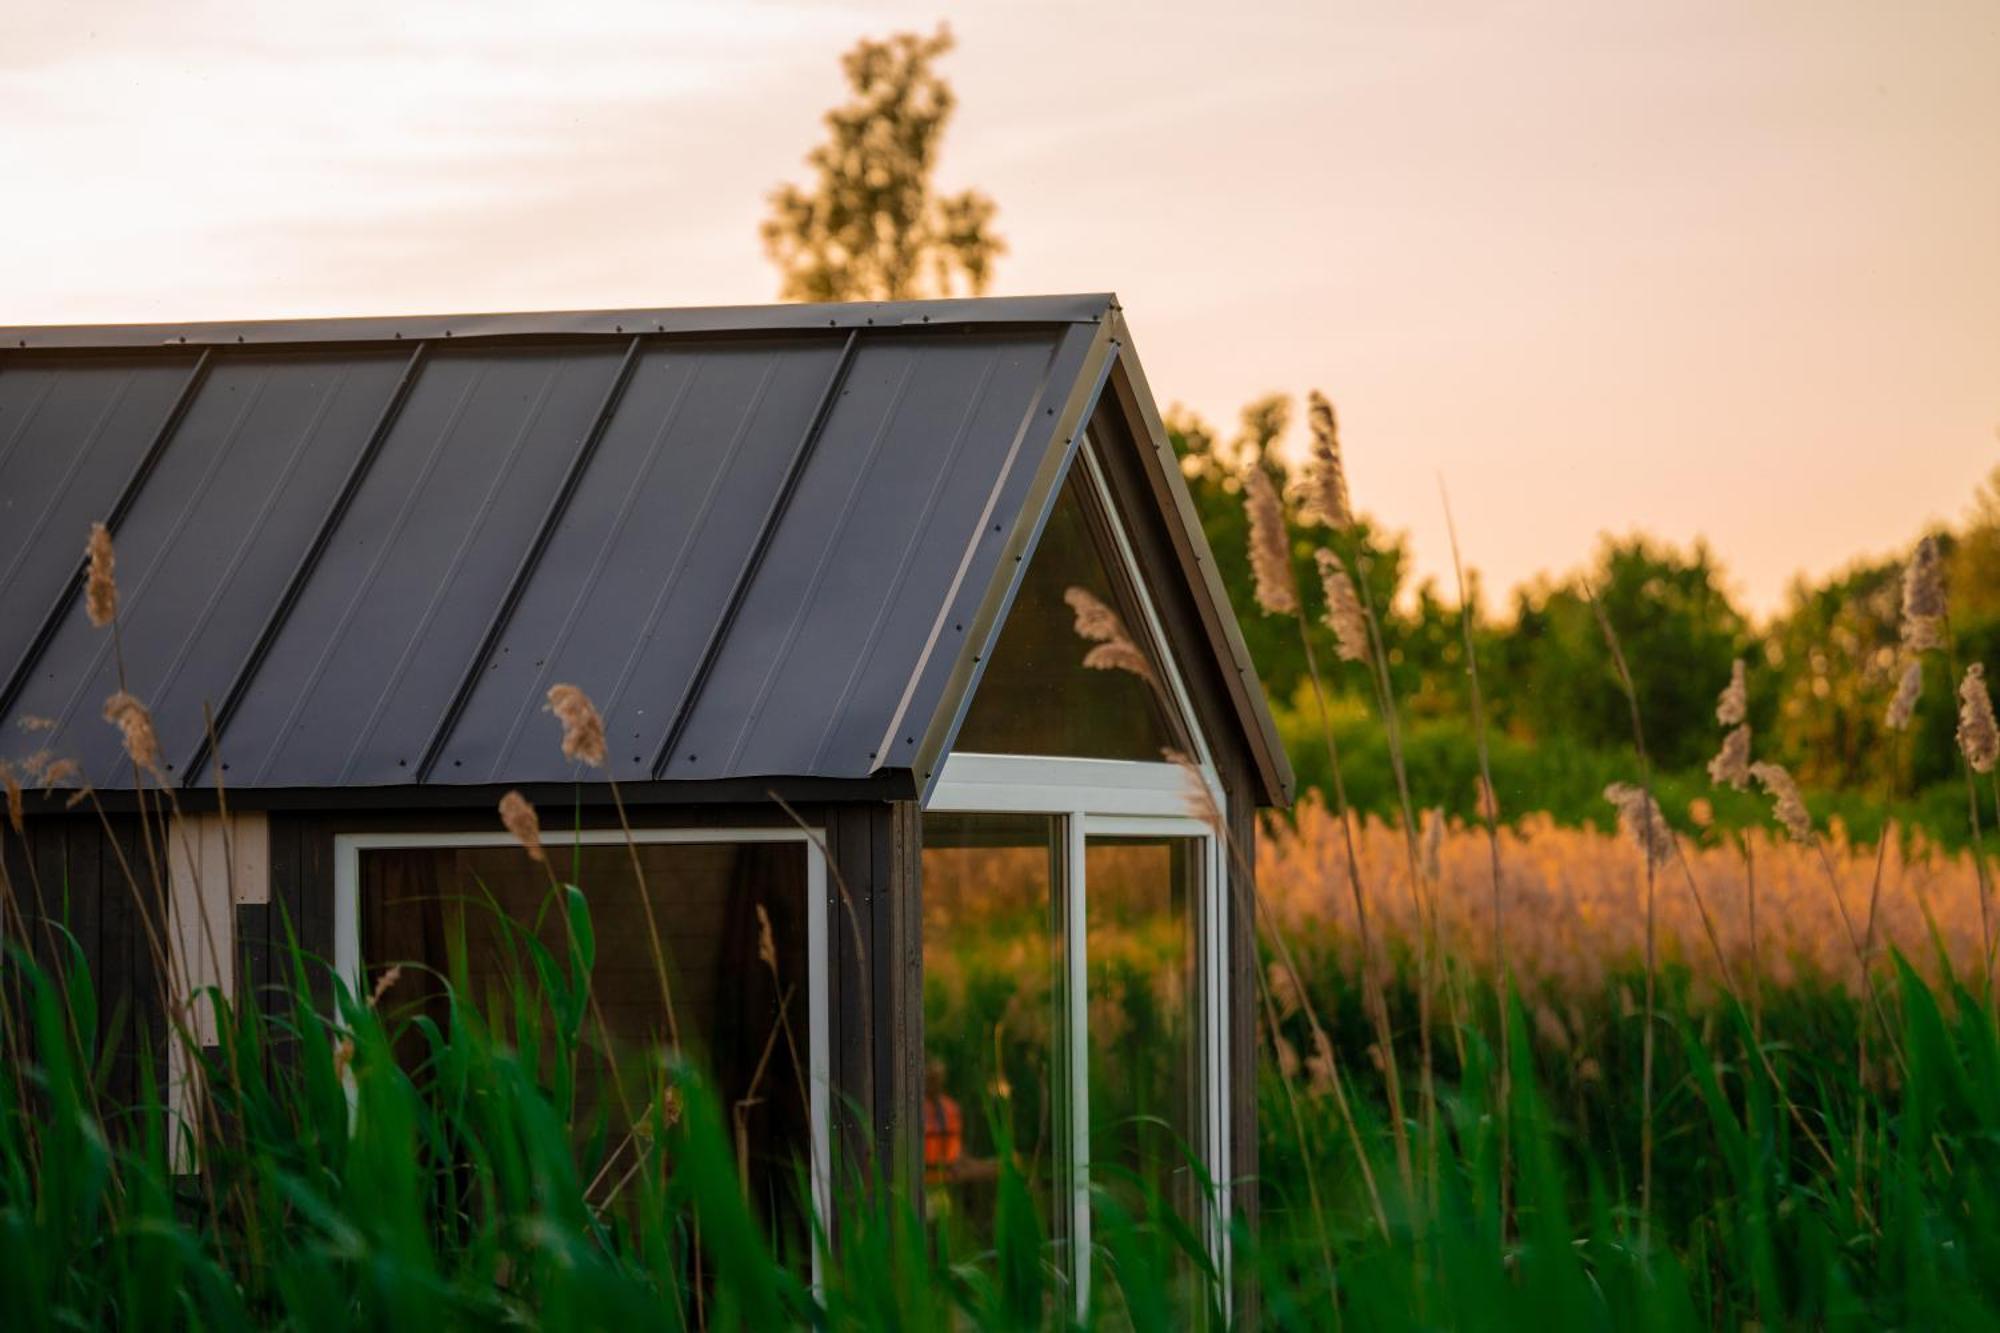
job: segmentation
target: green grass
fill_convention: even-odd
[[[77,952],[53,972],[17,948],[5,960],[7,1070],[0,1082],[0,1299],[10,1328],[478,1327],[1063,1328],[1072,1322],[1021,1178],[1002,1178],[997,1241],[984,1253],[933,1254],[907,1194],[839,1170],[835,1247],[817,1237],[823,1282],[814,1290],[808,1257],[765,1228],[739,1191],[725,1113],[695,1069],[644,1061],[619,1068],[626,1093],[653,1113],[650,1132],[628,1143],[577,1093],[589,1046],[590,921],[574,890],[566,958],[525,939],[506,1034],[461,1009],[442,1027],[340,991],[334,1016],[295,1001],[227,1013],[221,1047],[201,1054],[212,1111],[180,1127],[151,1079],[130,1106],[104,1103],[106,1052],[75,1035],[95,1028],[96,993]],[[1262,1149],[1261,1226],[1235,1235],[1240,1294],[1275,1328],[1669,1329],[1764,1326],[1975,1328],[2000,1325],[2000,1051],[1987,1010],[1955,984],[1935,993],[1906,968],[1892,978],[1892,1020],[1904,1070],[1878,1052],[1870,1082],[1856,1081],[1855,1044],[1868,1016],[1837,992],[1780,995],[1766,1013],[1768,1078],[1740,1014],[1696,1009],[1671,973],[1661,987],[1656,1201],[1650,1220],[1636,1212],[1638,1017],[1608,999],[1587,1072],[1515,1009],[1511,1100],[1496,1105],[1492,998],[1465,989],[1464,1055],[1441,1033],[1439,1131],[1430,1145],[1414,1122],[1419,1169],[1411,1192],[1398,1185],[1376,1081],[1353,1067],[1370,1036],[1340,978],[1322,968],[1310,982],[1337,1035],[1391,1225],[1378,1229],[1332,1099],[1301,1086],[1302,1137],[1292,1129],[1283,1081],[1266,1064]],[[1123,1189],[1101,1195],[1090,1327],[1182,1328],[1203,1314],[1167,1275],[1206,1258],[1155,1195]],[[638,1167],[616,1192],[592,1183],[614,1151]],[[316,961],[294,954],[292,995],[304,995]],[[1323,1229],[1302,1198],[1309,1176],[1325,1200]]]

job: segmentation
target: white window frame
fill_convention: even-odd
[[[635,844],[798,843],[805,849],[806,869],[809,1037],[808,1042],[812,1201],[820,1226],[827,1226],[831,1217],[830,1046],[828,988],[828,879],[823,828],[728,827],[724,828],[639,828],[629,834]],[[335,834],[334,843],[335,968],[355,995],[364,993],[360,939],[360,858],[364,851],[414,849],[474,849],[518,846],[514,837],[503,831],[467,831],[459,832],[396,832]],[[621,829],[565,831],[543,839],[551,857],[572,846],[624,845],[628,836]],[[813,1246],[813,1281],[821,1281],[819,1247]]]
[[[1196,909],[1203,943],[1198,952],[1204,1029],[1200,1037],[1200,1101],[1204,1162],[1212,1181],[1206,1220],[1210,1251],[1218,1260],[1223,1308],[1229,1310],[1231,1261],[1229,1223],[1232,1212],[1228,944],[1231,914],[1227,842],[1191,809],[1190,772],[1177,763],[977,753],[955,751],[947,756],[924,811],[944,813],[1033,813],[1063,818],[1066,877],[1065,963],[1068,992],[1068,1086],[1079,1091],[1069,1106],[1072,1157],[1070,1223],[1077,1311],[1085,1314],[1089,1297],[1091,1229],[1089,1179],[1087,886],[1084,866],[1087,842],[1092,837],[1170,837],[1197,840],[1204,876]],[[1157,672],[1193,748],[1190,757],[1215,811],[1228,810],[1226,794],[1111,495],[1091,438],[1087,435],[1076,463],[1103,513],[1155,654]]]

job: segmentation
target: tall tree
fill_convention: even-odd
[[[852,97],[825,115],[828,137],[806,157],[814,178],[807,187],[786,183],[771,194],[771,212],[761,229],[766,252],[781,272],[780,297],[800,301],[875,300],[952,295],[961,284],[975,296],[987,289],[994,260],[1006,247],[993,228],[995,202],[975,189],[952,195],[937,194],[931,180],[942,137],[956,105],[955,95],[933,66],[954,44],[948,28],[941,26],[934,35],[896,34],[883,41],[863,40],[841,58]]]

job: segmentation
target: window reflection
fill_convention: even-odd
[[[967,1256],[993,1248],[1003,1162],[1019,1170],[1041,1235],[1058,1239],[1065,1228],[1064,1209],[1055,1207],[1063,1158],[1061,1064],[1060,821],[1046,816],[932,814],[925,817],[922,862],[925,1051],[924,1142],[927,1218],[946,1253]]]
[[[1085,498],[1080,466],[1065,481],[956,742],[959,751],[1159,761],[1164,749],[1189,749],[1189,742],[1168,713],[1152,664],[1158,661],[1123,579],[1113,577],[1114,562],[1105,558],[1108,528]],[[1106,642],[1110,622],[1094,627],[1092,616],[1113,616],[1123,644]]]
[[[668,970],[673,1022],[683,1047],[709,1069],[734,1138],[739,1176],[763,1218],[793,1254],[805,1254],[807,1207],[800,1193],[801,1167],[811,1160],[811,1121],[805,1062],[809,1029],[806,850],[800,843],[771,842],[561,846],[552,841],[548,851],[562,881],[577,883],[587,895],[596,954],[580,1037],[585,1056],[574,1070],[577,1128],[605,1154],[628,1153],[652,1106],[646,1095],[671,1029],[642,892],[650,896]],[[569,957],[568,926],[548,869],[511,847],[368,850],[360,855],[363,956],[372,986],[394,965],[402,968],[383,1001],[393,1018],[427,1016],[443,1030],[451,1021],[447,979],[495,1036],[516,1046],[554,1087],[566,1076],[553,1062],[555,1012],[533,955],[537,945],[563,974]],[[424,1035],[412,1024],[403,1030],[398,1057],[418,1071],[429,1055]]]
[[[1192,1227],[1200,1226],[1201,1183],[1191,1162],[1201,1159],[1201,1128],[1196,1114],[1201,994],[1198,981],[1199,840],[1180,837],[1092,837],[1085,846],[1088,989],[1090,1175],[1093,1192],[1114,1195],[1129,1216],[1144,1216],[1160,1203],[1172,1208]]]

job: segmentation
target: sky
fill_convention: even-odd
[[[1253,396],[1320,386],[1337,401],[1358,506],[1412,539],[1420,571],[1450,581],[1439,481],[1449,488],[1464,551],[1490,592],[1582,566],[1606,531],[1710,543],[1747,608],[1775,612],[1791,580],[1903,549],[1925,526],[1959,519],[2000,455],[2000,5],[1991,0],[1479,3],[881,3],[625,0],[543,5],[406,0],[333,6],[0,0],[0,324],[737,304],[774,300],[777,282],[756,235],[772,187],[800,178],[823,111],[844,95],[837,55],[858,37],[949,22],[960,44],[942,67],[960,95],[937,183],[992,194],[1007,244],[994,292],[1116,291],[1157,396],[1227,427]]]

